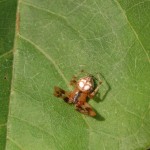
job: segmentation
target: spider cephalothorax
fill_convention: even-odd
[[[84,77],[77,80],[77,76],[74,76],[72,80],[70,81],[70,85],[74,86],[74,90],[69,92],[66,91],[58,87],[54,87],[54,96],[62,98],[65,102],[74,104],[77,111],[78,111],[84,114],[91,116],[95,116],[96,114],[94,110],[92,108],[86,101],[88,97],[91,98],[93,98],[98,91],[100,86],[102,82],[103,81],[99,81],[98,86],[95,86],[94,81],[95,78],[93,76],[89,75],[89,76]]]

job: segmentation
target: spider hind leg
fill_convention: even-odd
[[[96,113],[92,108],[86,101],[83,105],[79,106],[80,105],[75,105],[75,109],[81,113],[87,115],[92,116],[92,117],[96,116]]]

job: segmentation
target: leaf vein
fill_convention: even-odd
[[[46,131],[42,128],[38,126],[31,124],[29,121],[25,120],[22,119],[15,116],[9,115],[9,117],[16,119],[21,122],[23,122],[32,127],[37,129],[46,134],[50,136],[48,137],[52,137],[56,143],[56,141],[57,141],[54,135],[53,135]]]
[[[35,8],[44,12],[46,12],[59,18],[64,19],[65,19],[65,16],[60,15],[47,9],[41,8],[32,4],[25,2],[20,2],[23,4],[27,6],[29,6]]]
[[[139,6],[140,4],[144,4],[145,2],[149,2],[149,0],[144,0],[146,1],[142,1],[135,4],[131,7],[126,10],[128,11],[134,8],[135,7]]]
[[[56,63],[50,55],[49,55],[45,52],[44,51],[44,50],[40,48],[40,47],[30,40],[19,34],[18,34],[20,38],[26,41],[36,48],[39,52],[43,54],[45,57],[46,58],[52,63],[59,74],[65,82],[68,87],[69,88],[70,88],[69,85],[68,81],[61,70],[60,69]]]
[[[22,148],[16,141],[9,137],[7,137],[7,141],[8,140],[11,142],[17,147],[21,150],[26,150]]]
[[[129,21],[129,20],[125,12],[122,7],[118,1],[119,0],[114,0],[114,1],[118,7],[121,11],[126,20],[128,24],[132,30],[135,36],[142,48],[147,58],[149,63],[150,63],[150,58],[147,51],[146,50],[139,38],[138,34],[137,33]]]
[[[4,124],[0,124],[0,127],[4,127],[8,124],[5,123]]]
[[[13,50],[9,50],[9,51],[1,55],[0,58],[4,57],[8,55],[13,52]]]
[[[21,2],[24,4],[30,7],[32,7],[36,9],[47,13],[56,17],[66,24],[67,27],[69,28],[78,35],[78,37],[82,39],[82,40],[86,40],[86,38],[84,38],[84,37],[79,30],[78,30],[71,26],[67,20],[68,19],[64,16],[54,13],[56,12],[49,11],[51,10],[41,8],[25,2]]]
[[[6,0],[2,0],[1,2],[0,0],[0,3],[6,2]]]

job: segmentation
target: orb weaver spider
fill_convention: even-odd
[[[78,75],[74,76],[73,77],[70,82],[70,85],[74,87],[75,88],[71,91],[66,91],[62,89],[59,87],[55,86],[54,89],[54,96],[61,98],[67,103],[73,104],[75,105],[75,109],[81,113],[87,115],[92,116],[92,117],[96,116],[96,113],[91,106],[87,103],[87,99],[89,98],[91,99],[95,96],[99,89],[102,82],[99,78],[99,75],[97,80],[97,78],[96,78],[92,75],[89,74],[86,76],[78,79]],[[98,84],[96,85],[94,84],[96,79],[97,81],[98,79]],[[79,73],[83,73],[84,72],[83,70]]]

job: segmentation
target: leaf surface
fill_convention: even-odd
[[[13,52],[13,47],[15,30],[16,2],[16,0],[10,0],[12,1],[6,0],[0,0],[0,150],[6,149],[5,148],[6,142],[7,122],[9,107],[10,91],[12,74],[12,70]],[[10,11],[7,10],[12,10]]]
[[[7,141],[6,148],[8,150],[18,149],[33,150],[33,149],[40,150],[42,149],[47,150],[71,149],[79,150],[90,149],[92,150],[103,149],[125,150],[130,149],[147,149],[150,145],[150,96],[149,92],[150,86],[150,60],[149,49],[150,45],[148,40],[150,28],[148,14],[150,13],[149,1],[138,1],[108,0],[104,1],[96,0],[78,0],[74,1],[62,0],[47,0],[43,1],[37,0],[21,0],[18,5],[18,11],[20,18],[18,24],[19,28],[16,31],[15,48],[13,68],[13,78],[11,92],[8,121]],[[81,69],[83,69],[95,75],[99,71],[102,75],[103,84],[97,97],[89,102],[98,114],[98,118],[91,118],[83,115],[75,111],[73,107],[68,105],[61,100],[53,97],[53,87],[57,85],[67,90],[71,90],[68,85],[70,78]]]

